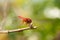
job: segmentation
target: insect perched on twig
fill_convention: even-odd
[[[32,21],[32,19],[23,17],[21,16],[17,16],[22,20],[23,24],[24,22],[28,25],[31,27],[29,28],[33,28]]]

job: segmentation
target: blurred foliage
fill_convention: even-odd
[[[57,7],[57,8],[60,8],[60,0],[37,0],[36,2],[35,0],[31,1],[29,0],[30,1],[28,5],[30,5],[31,8],[30,7],[31,15],[30,16],[32,18],[33,21],[33,24],[34,26],[37,26],[37,29],[31,29],[31,30],[22,31],[22,32],[14,32],[14,33],[9,33],[9,38],[10,40],[29,40],[28,38],[30,37],[32,37],[30,40],[34,40],[34,37],[31,36],[36,35],[38,36],[38,40],[53,40],[54,37],[56,34],[57,31],[60,30],[60,19],[59,18],[56,18],[56,19],[51,19],[51,18],[48,18],[44,16],[44,11],[46,7]],[[10,8],[10,11],[7,18],[7,22],[9,22],[9,20],[12,20],[12,23],[8,25],[7,24],[5,25],[5,29],[7,29],[7,30],[11,30],[11,29],[25,28],[27,26],[23,24],[20,24],[20,22],[21,22],[19,18],[17,18],[17,16],[13,10],[13,8]],[[21,3],[23,3],[24,5],[25,5],[25,8],[27,5],[24,4],[26,4],[24,0],[23,1],[21,0],[22,2],[20,2],[19,0],[16,1],[16,3],[14,3],[16,7],[18,5],[21,6],[22,4]],[[27,2],[28,2],[28,1]],[[34,1],[35,1],[35,2]],[[12,7],[12,6],[11,6]],[[29,6],[28,6],[29,7]],[[32,10],[32,11],[31,10]],[[28,12],[28,11],[27,12]],[[26,16],[27,16],[27,15]]]
[[[24,31],[24,32],[22,32],[23,34],[20,35],[20,33],[9,33],[11,38],[11,40],[16,40],[15,38],[16,38],[17,34],[21,36],[23,38],[25,36],[25,37],[30,37],[30,35],[33,35],[33,34],[38,33],[39,34],[39,38],[38,38],[39,40],[41,39],[41,40],[49,40],[46,37],[48,36],[48,37],[50,37],[50,38],[53,39],[54,35],[55,35],[57,30],[59,30],[60,29],[60,19],[49,19],[49,18],[47,18],[44,16],[44,10],[48,6],[54,7],[52,5],[54,5],[59,8],[60,6],[59,3],[60,3],[60,1],[59,0],[54,0],[54,4],[52,0],[45,0],[45,1],[43,0],[44,2],[43,3],[40,3],[39,1],[37,3],[34,3],[33,1],[31,7],[34,10],[32,11],[31,17],[35,26],[36,25],[37,26],[37,29],[34,29],[34,30]],[[15,21],[14,20],[12,24],[13,24],[13,26],[15,28],[15,26],[17,23],[16,23],[16,20]],[[20,26],[20,28],[25,26],[22,25],[22,26]],[[13,19],[17,19],[17,18],[13,17]],[[51,37],[49,35],[51,35]],[[42,37],[40,38],[40,37]],[[51,4],[52,4],[52,5]],[[12,14],[13,15],[13,14]],[[15,25],[14,24],[15,24]],[[22,35],[22,36],[21,35]],[[52,38],[51,38],[52,37]],[[14,39],[13,38],[14,38]],[[25,39],[24,39],[25,40]]]
[[[60,10],[60,0],[55,0],[54,2],[55,6],[59,8]]]

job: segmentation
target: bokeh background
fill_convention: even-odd
[[[33,23],[34,26],[38,26],[37,27],[36,29],[32,29],[19,32],[8,33],[8,35],[7,34],[5,35],[1,34],[4,36],[9,36],[7,37],[8,39],[9,40],[59,40],[58,37],[59,39],[60,31],[60,0],[0,0],[0,23],[1,22],[4,14],[2,13],[1,12],[2,9],[5,8],[8,9],[7,13],[6,17],[7,15],[6,19],[6,21],[4,25],[5,26],[2,26],[4,30],[9,30],[16,29],[20,28],[18,29],[27,27],[27,25],[21,23],[21,20],[16,16],[19,16],[28,17],[32,19]],[[7,7],[3,6],[5,5],[4,2],[8,2],[7,5],[8,3]],[[7,39],[4,37],[3,40]],[[0,38],[2,37],[1,35]],[[2,7],[3,7],[3,8],[2,8]]]

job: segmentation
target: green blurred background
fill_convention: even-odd
[[[28,27],[24,24],[21,24],[21,20],[16,16],[22,15],[20,16],[29,17],[32,19],[34,27],[35,26],[37,26],[37,28],[35,29],[26,30],[19,32],[8,33],[9,40],[55,40],[53,39],[57,40],[55,38],[58,34],[60,31],[60,12],[59,14],[60,10],[60,0],[27,0],[25,1],[21,4],[17,3],[19,4],[19,7],[13,7],[17,5],[12,6],[11,4],[9,11],[9,14],[7,16],[7,20],[5,26],[4,24],[4,29],[7,30],[17,29],[20,28],[18,29]],[[1,18],[2,18],[1,16],[0,20],[1,22]],[[20,11],[15,11],[18,10]],[[21,14],[20,12],[21,10]],[[14,9],[15,8],[17,9]],[[18,12],[20,13],[17,13]]]

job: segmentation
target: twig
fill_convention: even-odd
[[[18,32],[22,31],[32,29],[30,27],[26,27],[26,28],[17,29],[13,30],[9,30],[8,32]],[[37,27],[32,28],[35,29]]]
[[[6,30],[0,31],[0,33],[5,33],[16,32],[21,32],[22,31],[31,29],[30,27],[26,27],[26,28],[17,29],[13,30]],[[36,28],[36,27],[31,28],[34,29]]]

